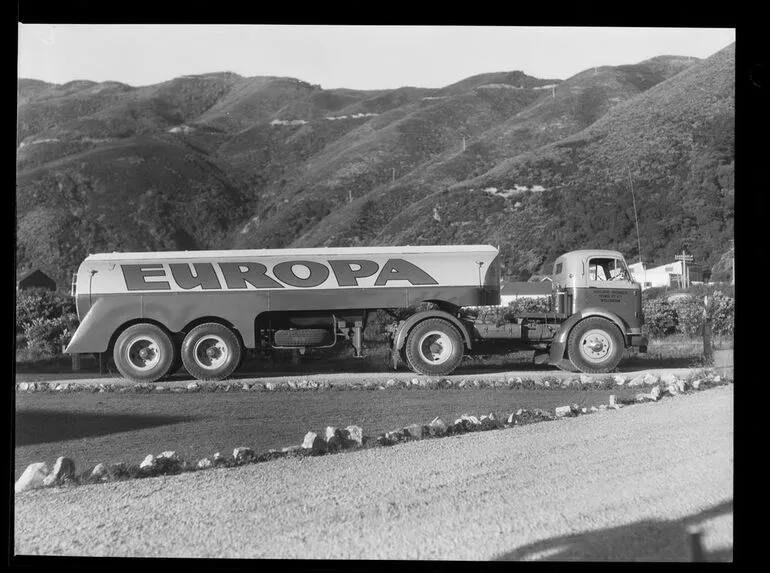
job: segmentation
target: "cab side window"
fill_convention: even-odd
[[[621,280],[630,281],[630,277],[622,261],[614,258],[592,258],[589,262],[589,280],[598,282],[609,281],[617,281]]]
[[[589,266],[589,279],[593,281],[602,281],[607,280],[605,272],[605,266],[600,263],[606,259],[591,259]]]

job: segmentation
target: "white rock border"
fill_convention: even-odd
[[[638,394],[635,399],[627,399],[619,403],[614,395],[609,395],[609,404],[581,408],[576,404],[557,407],[553,413],[538,408],[518,410],[509,414],[503,423],[493,412],[479,417],[466,413],[449,425],[437,417],[428,424],[411,424],[400,429],[384,432],[373,438],[364,435],[361,426],[351,425],[343,429],[326,427],[324,437],[312,431],[307,433],[301,445],[289,446],[280,450],[272,449],[258,455],[249,447],[236,447],[230,459],[217,452],[210,458],[204,458],[193,464],[179,458],[175,451],[165,451],[157,455],[148,454],[138,466],[131,466],[122,462],[108,465],[100,462],[89,472],[76,476],[74,461],[65,457],[59,457],[50,473],[45,462],[31,463],[15,483],[14,490],[16,494],[31,490],[64,485],[76,486],[128,478],[153,477],[220,467],[229,467],[262,462],[288,456],[325,455],[350,450],[382,446],[392,446],[401,442],[436,438],[472,432],[511,428],[516,426],[590,414],[647,401],[656,402],[665,397],[673,397],[731,383],[710,371],[702,371],[687,379],[674,378],[664,380],[668,385],[664,392],[657,383],[648,394]]]
[[[16,392],[30,393],[35,392],[99,392],[140,393],[253,392],[318,391],[432,389],[549,389],[580,388],[584,387],[610,389],[620,386],[633,387],[653,387],[660,384],[666,387],[698,379],[719,381],[723,378],[717,374],[717,368],[692,369],[691,374],[684,378],[667,373],[662,376],[649,372],[635,376],[626,373],[589,376],[582,374],[566,374],[556,373],[536,379],[523,378],[519,376],[494,379],[467,378],[454,380],[443,377],[431,377],[404,379],[391,378],[384,382],[371,381],[335,383],[305,379],[290,380],[283,382],[248,383],[238,379],[215,382],[190,381],[181,387],[164,383],[138,384],[115,383],[83,384],[64,382],[16,382]]]

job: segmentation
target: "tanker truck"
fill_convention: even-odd
[[[73,277],[72,290],[80,323],[64,352],[97,354],[101,358],[112,356],[119,372],[128,379],[144,382],[156,381],[183,368],[200,380],[222,380],[236,371],[248,351],[308,350],[350,343],[355,356],[364,356],[363,332],[371,315],[379,309],[400,315],[387,329],[394,367],[404,362],[415,373],[433,376],[449,375],[467,355],[500,354],[523,350],[533,351],[534,361],[574,372],[603,373],[615,369],[627,348],[646,353],[640,285],[632,280],[621,252],[609,250],[575,250],[557,258],[546,281],[513,284],[514,289],[548,298],[548,310],[517,314],[493,321],[472,310],[500,305],[501,275],[499,250],[489,245],[426,246],[113,253],[89,254]]]

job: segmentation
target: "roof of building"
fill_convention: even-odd
[[[18,277],[18,282],[21,282],[37,274],[38,274],[44,278],[49,280],[52,282],[56,282],[52,278],[39,269],[33,269],[23,274]]]

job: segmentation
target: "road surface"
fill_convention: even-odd
[[[245,558],[432,559],[475,560],[508,559],[688,561],[686,537],[689,526],[701,527],[707,560],[732,560],[733,424],[733,384],[697,393],[558,421],[313,458],[285,459],[241,467],[98,485],[30,491],[15,496],[15,554]]]

